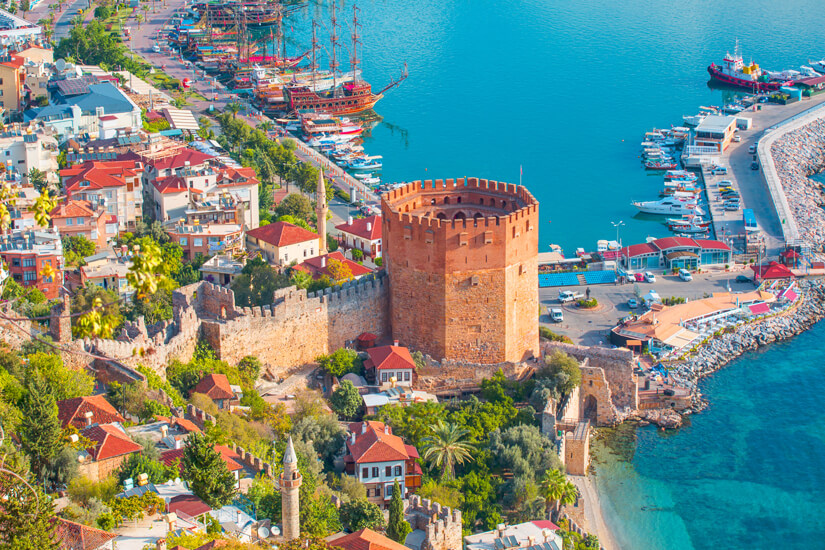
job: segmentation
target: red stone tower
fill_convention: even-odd
[[[538,317],[538,202],[524,187],[476,178],[409,183],[382,196],[384,263],[390,280],[390,309],[393,338],[414,349],[420,350],[434,357],[488,364],[509,361],[521,361],[539,353]]]

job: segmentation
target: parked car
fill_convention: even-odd
[[[722,188],[732,188],[733,184],[734,183],[730,180],[725,179],[727,180],[721,180],[716,183],[717,187],[721,189]]]
[[[711,169],[711,174],[714,175],[727,175],[727,168],[725,167],[718,166]]]
[[[741,142],[742,139],[740,135],[737,134],[731,139],[735,142]]]
[[[754,144],[750,146],[748,150],[750,154],[752,154],[756,153],[757,149],[757,144]]]
[[[637,282],[644,282],[645,280],[644,274],[640,273],[635,273],[634,276],[634,280]]]
[[[651,272],[647,270],[644,274],[644,278],[645,282],[650,283],[655,283],[656,279],[655,275]]]
[[[638,308],[638,302],[636,298],[632,298],[628,299],[627,304],[630,309],[634,309]]]
[[[558,322],[563,322],[563,313],[562,309],[558,308],[551,308],[550,311],[550,318],[553,322],[560,323]]]
[[[581,293],[575,293],[571,291],[559,291],[559,297],[558,295],[559,302],[563,303],[570,302],[575,300],[584,298],[584,295]]]
[[[759,166],[758,162],[752,162],[751,165],[751,169],[754,170],[759,170]]]
[[[752,279],[745,275],[738,275],[735,280],[741,283],[750,282],[753,280]]]
[[[684,269],[680,269],[678,273],[679,278],[684,281],[692,281],[692,275],[688,270]]]

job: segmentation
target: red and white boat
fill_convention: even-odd
[[[726,53],[721,66],[712,62],[708,69],[711,79],[728,85],[746,89],[752,92],[777,91],[783,86],[793,85],[793,81],[773,81],[767,73],[754,62],[745,65],[739,50],[739,45],[737,40],[734,54]]]

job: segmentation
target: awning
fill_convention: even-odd
[[[699,255],[693,252],[687,251],[677,251],[669,253],[664,257],[669,261],[678,258],[686,257],[699,258]]]
[[[770,312],[770,304],[764,302],[755,304],[747,306],[752,314],[757,315],[765,314]]]
[[[682,349],[688,345],[700,336],[698,333],[685,329],[666,339],[664,343],[676,349]]]
[[[779,297],[785,299],[789,301],[795,301],[798,296],[798,294],[791,288],[787,289],[781,293]]]

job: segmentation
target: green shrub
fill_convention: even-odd
[[[567,336],[561,335],[554,332],[549,328],[544,326],[540,326],[539,331],[540,337],[548,340],[566,343],[573,343],[571,339]]]
[[[339,189],[335,189],[334,194],[337,197],[343,201],[348,203],[351,202],[351,198],[350,194],[344,191]]]

